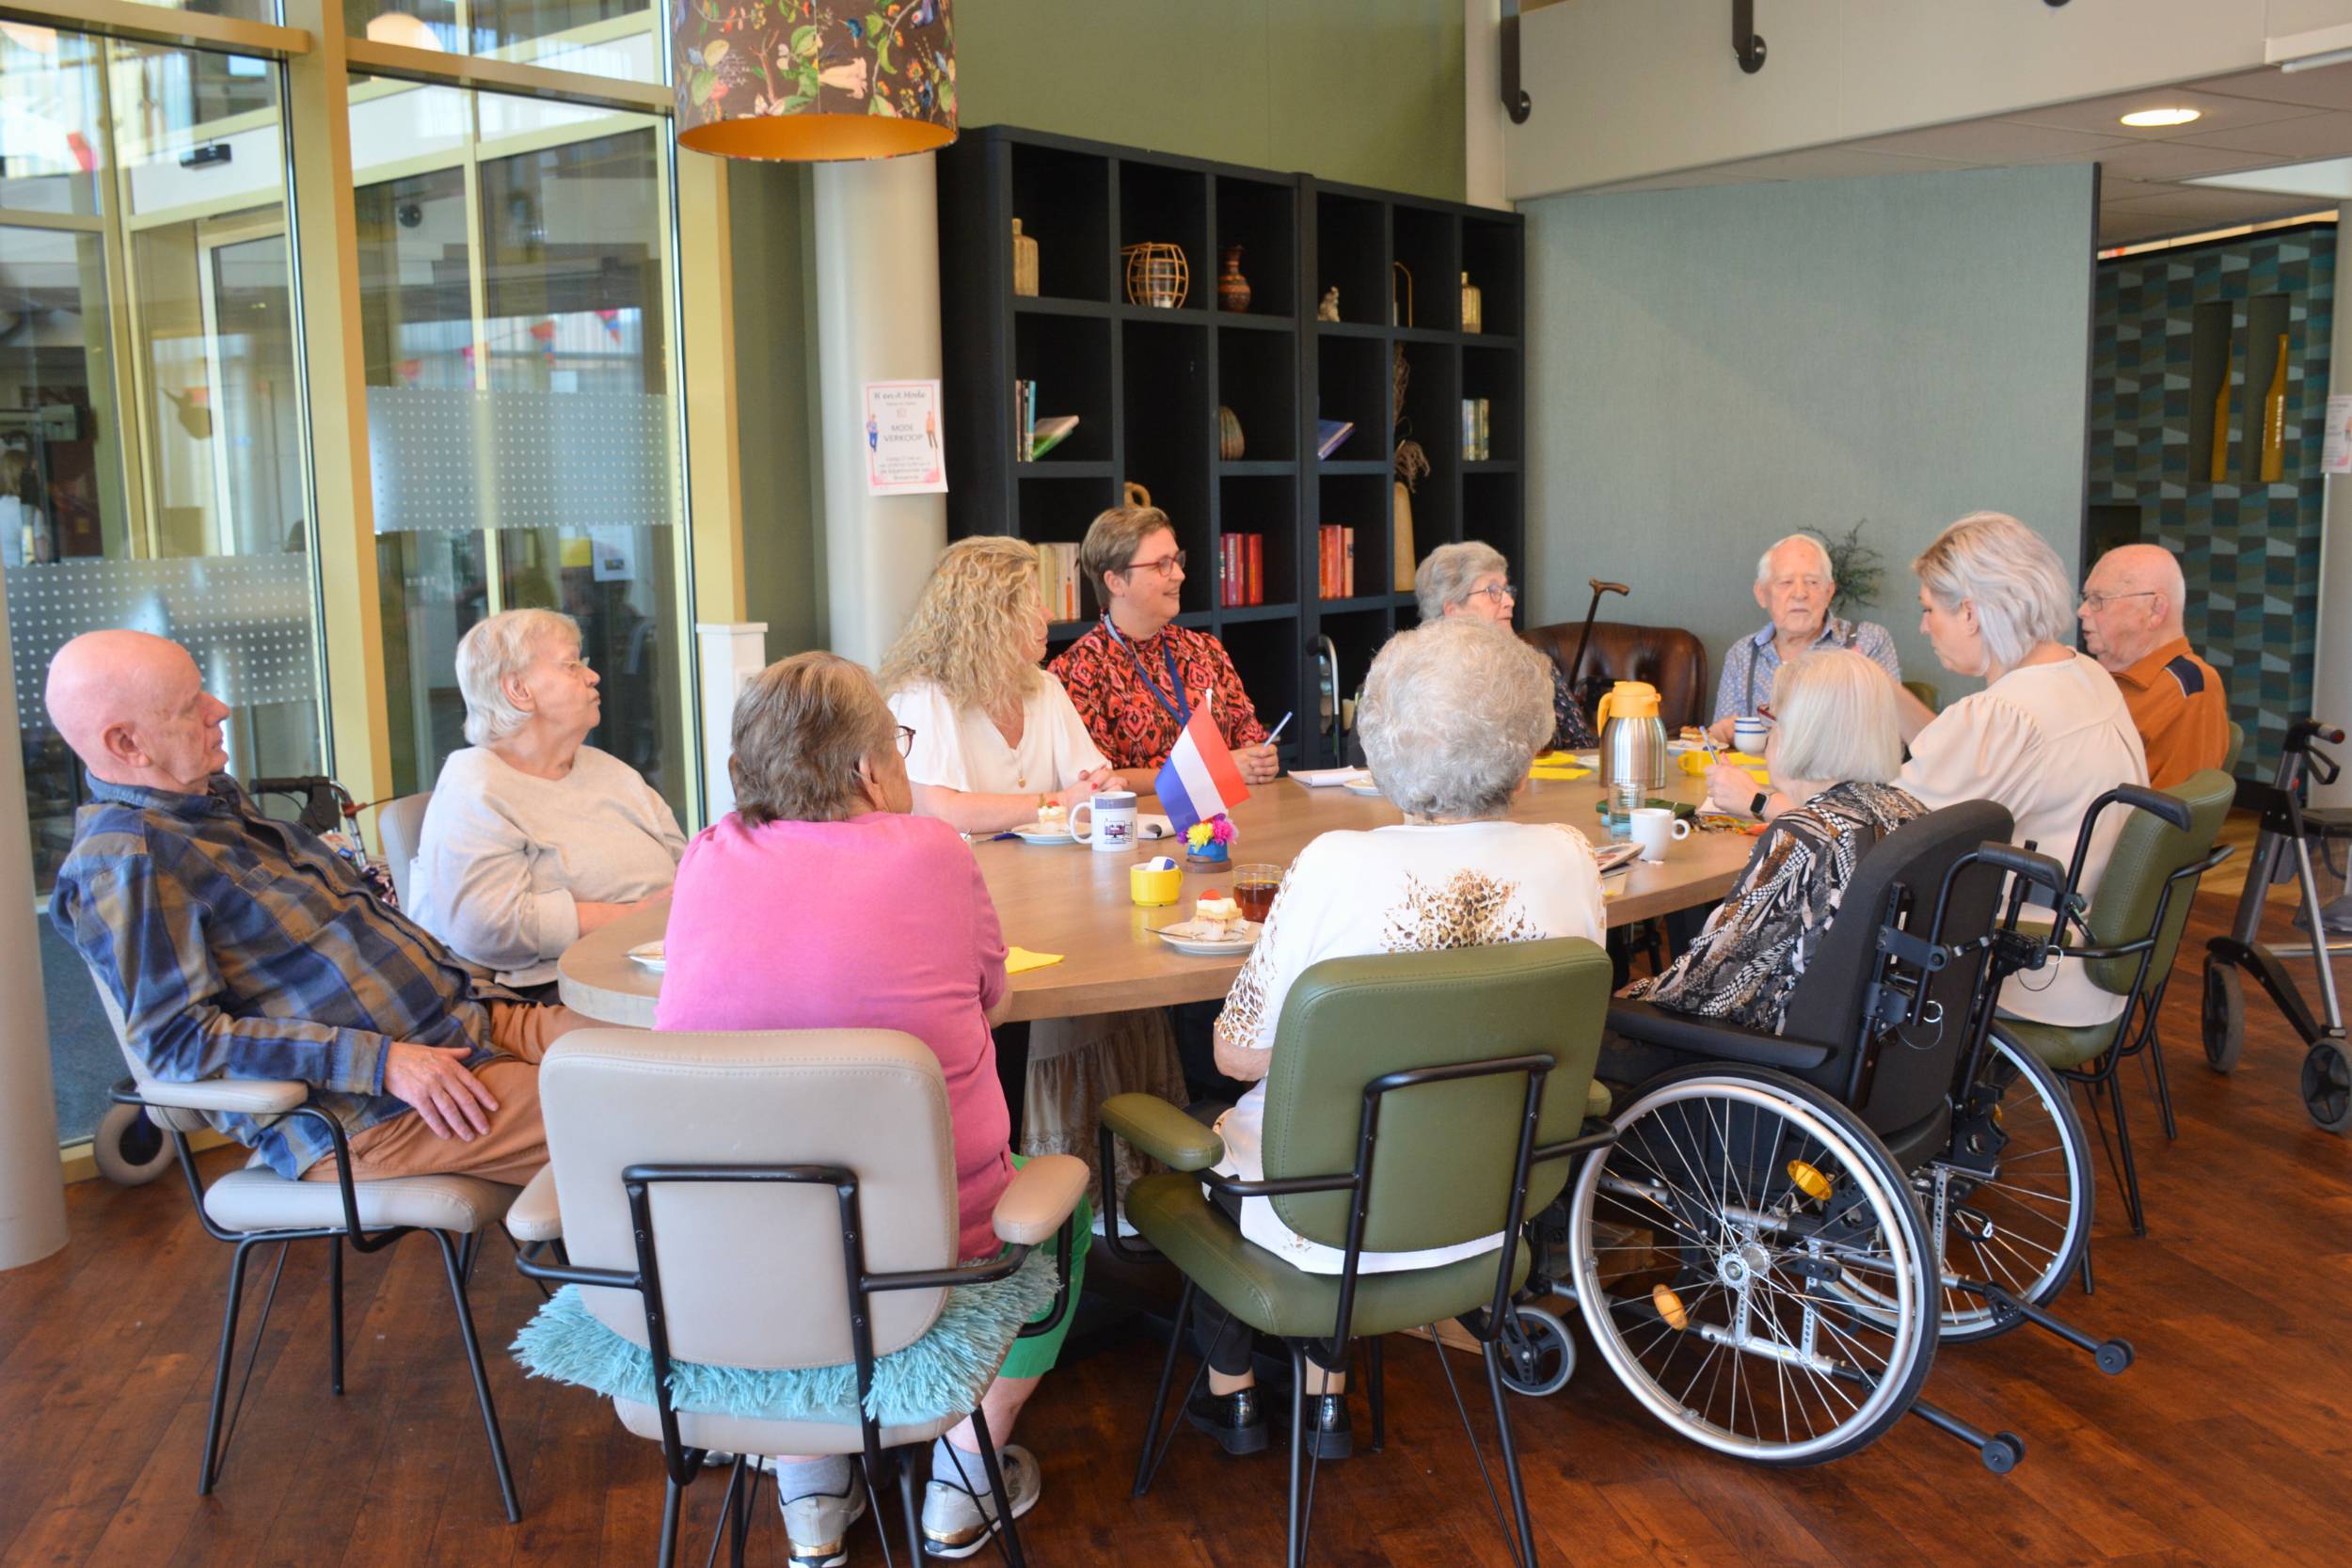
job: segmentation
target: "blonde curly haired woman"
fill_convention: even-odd
[[[1058,678],[1040,667],[1049,631],[1034,546],[1013,538],[983,534],[958,541],[943,552],[902,633],[883,657],[880,683],[896,721],[914,732],[906,761],[915,814],[942,818],[968,834],[992,833],[1037,819],[1041,806],[1070,804],[1123,784],[1088,732]],[[1183,1078],[1166,1013],[1153,1009],[1042,1021],[996,1030],[997,1066],[1013,1120],[1013,1146],[1024,1154],[1064,1153],[1097,1162],[1096,1108],[1110,1096],[1133,1090],[1183,1099]],[[1121,1164],[1121,1189],[1140,1170]]]
[[[1036,820],[1042,806],[1064,807],[1119,784],[1119,778],[1089,734],[1059,680],[1041,668],[1049,623],[1041,589],[1038,552],[1029,544],[1005,536],[981,535],[961,540],[944,551],[902,633],[884,656],[879,681],[895,718],[915,733],[907,760],[916,813],[944,819],[966,833],[992,833]]]

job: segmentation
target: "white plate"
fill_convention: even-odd
[[[1383,793],[1368,775],[1360,780],[1348,782],[1343,786],[1349,794],[1369,798],[1384,799]]]
[[[665,970],[666,964],[663,941],[658,940],[640,944],[628,950],[626,956],[631,960],[658,973]]]
[[[1335,768],[1321,769],[1292,770],[1289,776],[1309,788],[1320,788],[1352,784],[1368,778],[1367,770],[1358,768]]]
[[[1066,824],[1056,825],[1039,822],[1024,825],[1009,830],[1025,843],[1037,845],[1064,845],[1077,842]]]
[[[1247,952],[1257,941],[1263,928],[1259,923],[1244,922],[1241,935],[1221,940],[1205,940],[1185,934],[1194,925],[1188,920],[1154,929],[1154,933],[1181,952],[1203,956],[1219,956]]]

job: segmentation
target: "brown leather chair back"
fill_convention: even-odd
[[[1694,634],[1681,628],[1595,622],[1581,667],[1567,673],[1581,694],[1584,682],[1598,681],[1601,689],[1615,680],[1643,680],[1657,689],[1661,701],[1660,714],[1670,736],[1682,726],[1706,723],[1712,696],[1708,683],[1708,662],[1704,645]],[[1581,621],[1529,628],[1522,637],[1565,671],[1575,653],[1581,626]]]

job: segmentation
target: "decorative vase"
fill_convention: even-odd
[[[2228,478],[2229,436],[2231,389],[2228,367],[2225,361],[2220,384],[2215,401],[2213,432],[2210,459],[2209,477],[2214,483],[2226,483]]]
[[[1392,292],[1392,324],[1409,328],[1414,325],[1413,279],[1410,269],[1402,261],[1392,261],[1392,284],[1401,282],[1401,293]]]
[[[2278,338],[2273,373],[2265,398],[2260,478],[2265,483],[2280,482],[2283,470],[2284,412],[2288,373],[2288,336],[2280,333]]]
[[[1012,221],[1013,265],[1012,274],[1012,292],[1017,296],[1036,297],[1039,293],[1039,245],[1036,240],[1024,234],[1022,220],[1016,217]]]
[[[1232,408],[1220,404],[1217,410],[1219,449],[1218,453],[1220,461],[1232,462],[1240,461],[1245,455],[1246,447],[1243,429],[1237,416]]]
[[[1461,277],[1461,330],[1467,334],[1479,334],[1483,332],[1483,290],[1470,282],[1468,272],[1462,272]]]
[[[1393,555],[1392,588],[1397,594],[1413,592],[1417,561],[1411,503],[1411,491],[1404,480],[1395,481],[1392,524],[1394,545]]]
[[[1251,307],[1252,288],[1239,268],[1243,246],[1234,245],[1225,248],[1222,254],[1222,268],[1217,284],[1217,297],[1220,309],[1235,313],[1247,313]]]
[[[1171,243],[1152,242],[1124,246],[1121,253],[1126,261],[1125,287],[1128,300],[1133,304],[1168,309],[1179,309],[1188,295],[1189,269],[1183,247]]]
[[[1230,863],[1230,846],[1213,841],[1197,848],[1188,847],[1185,858],[1188,864],[1203,866],[1221,866]]]

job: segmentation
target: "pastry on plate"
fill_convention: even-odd
[[[1068,810],[1060,805],[1048,803],[1040,807],[1037,826],[1065,832],[1068,827]]]
[[[1237,902],[1221,891],[1210,890],[1202,895],[1196,903],[1193,931],[1200,940],[1221,940],[1239,937],[1246,924]]]

